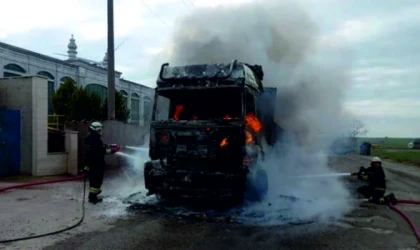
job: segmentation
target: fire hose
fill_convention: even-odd
[[[58,234],[75,228],[80,225],[83,221],[85,216],[85,203],[86,187],[86,183],[87,175],[83,174],[75,177],[58,179],[46,181],[27,183],[19,185],[11,186],[3,188],[0,188],[0,193],[8,190],[22,188],[32,186],[48,184],[56,183],[61,182],[78,180],[84,178],[83,185],[83,190],[82,211],[82,215],[78,222],[73,225],[60,230],[42,234],[30,236],[18,238],[4,240],[0,240],[0,244],[13,242],[32,239]]]
[[[399,204],[411,204],[420,205],[420,201],[404,200],[396,200],[396,201],[389,203],[388,206],[393,210],[400,214],[409,224],[413,231],[419,243],[420,243],[420,232],[413,220],[405,213],[394,205]]]
[[[400,209],[395,206],[398,204],[405,204],[420,205],[420,201],[406,200],[399,200],[397,199],[392,201],[388,204],[389,208],[395,211],[403,217],[408,223],[412,229],[419,243],[420,243],[420,231],[412,219],[404,212]],[[302,176],[298,176],[294,178],[317,178],[322,177],[320,178],[331,177],[350,176],[354,176],[358,174],[356,173],[334,173],[330,174],[312,175]]]
[[[60,230],[42,234],[24,237],[5,240],[0,240],[0,244],[8,243],[13,242],[38,238],[58,234],[75,228],[80,225],[83,221],[85,216],[85,205],[86,185],[87,175],[84,174],[76,177],[58,179],[46,181],[38,182],[27,183],[19,185],[11,186],[3,188],[0,188],[0,193],[8,190],[21,188],[39,185],[50,184],[61,182],[71,181],[78,180],[84,178],[83,185],[82,213],[82,215],[78,222],[73,225]],[[420,201],[406,200],[395,200],[387,204],[390,208],[400,214],[408,223],[412,229],[419,243],[420,243],[420,231],[417,227],[413,220],[405,213],[395,206],[398,204],[409,204],[420,205]],[[351,173],[346,173],[344,174],[338,174],[335,176],[352,175]]]
[[[420,243],[420,232],[413,220],[404,212],[400,209],[395,206],[398,204],[409,204],[420,205],[420,201],[407,200],[403,200],[393,199],[395,200],[391,200],[388,204],[389,208],[395,211],[403,217],[408,223],[412,229],[419,243]],[[353,176],[357,174],[358,173],[350,173],[351,176]]]

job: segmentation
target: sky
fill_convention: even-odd
[[[347,1],[337,0],[300,0],[301,4],[319,27],[319,41],[324,44],[323,53],[328,56],[329,51],[339,47],[347,52],[346,60],[350,60],[352,65],[350,71],[351,83],[346,94],[345,107],[358,116],[368,129],[367,136],[378,137],[420,137],[420,114],[415,110],[420,110],[420,39],[420,4],[419,0],[374,0],[370,1],[358,0]],[[0,41],[62,59],[66,59],[67,47],[71,34],[74,34],[78,48],[78,56],[99,61],[103,59],[107,46],[107,5],[105,0],[74,0],[70,1],[42,0],[33,1],[23,0],[6,1],[0,0],[3,9],[20,11],[4,11],[0,17]],[[114,0],[115,46],[119,46],[115,53],[116,70],[123,72],[123,78],[154,87],[157,75],[156,58],[168,45],[176,20],[200,8],[216,7],[229,1],[213,0]],[[249,0],[229,0],[230,4],[240,4]],[[158,64],[166,62],[164,56]],[[16,19],[17,13],[22,17]]]

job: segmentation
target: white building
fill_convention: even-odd
[[[49,115],[52,113],[52,94],[66,78],[71,78],[79,85],[84,87],[89,91],[97,92],[103,100],[108,97],[107,88],[107,62],[106,54],[103,62],[97,62],[77,57],[77,46],[72,34],[68,47],[68,60],[62,60],[52,57],[44,55],[8,44],[0,42],[0,77],[22,76],[33,75],[41,75],[48,78],[48,93],[49,95],[48,108]],[[137,124],[141,126],[151,118],[152,103],[154,91],[152,88],[133,82],[121,78],[122,73],[117,71],[115,73],[115,88],[126,97],[127,105],[131,112],[130,123]]]

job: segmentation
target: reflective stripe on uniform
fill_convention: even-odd
[[[385,191],[385,188],[375,187],[374,186],[374,190],[383,191]]]
[[[99,193],[100,191],[100,189],[92,187],[90,187],[89,190],[91,193]]]

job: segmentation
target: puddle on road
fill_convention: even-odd
[[[271,225],[291,225],[299,225],[313,223],[313,220],[300,220],[291,216],[291,206],[287,206],[287,201],[284,209],[277,208],[274,214],[271,210],[269,215],[266,209],[252,209],[250,204],[235,206],[224,205],[214,206],[214,203],[198,203],[201,205],[186,202],[178,203],[159,201],[155,198],[150,198],[146,200],[140,194],[140,198],[135,196],[129,197],[132,199],[126,199],[122,202],[129,204],[128,211],[132,213],[144,212],[149,213],[156,213],[164,216],[212,222],[222,222],[259,225],[268,225],[271,221]],[[295,203],[300,201],[294,200]],[[266,207],[270,207],[269,203]],[[264,204],[258,203],[260,205]]]

